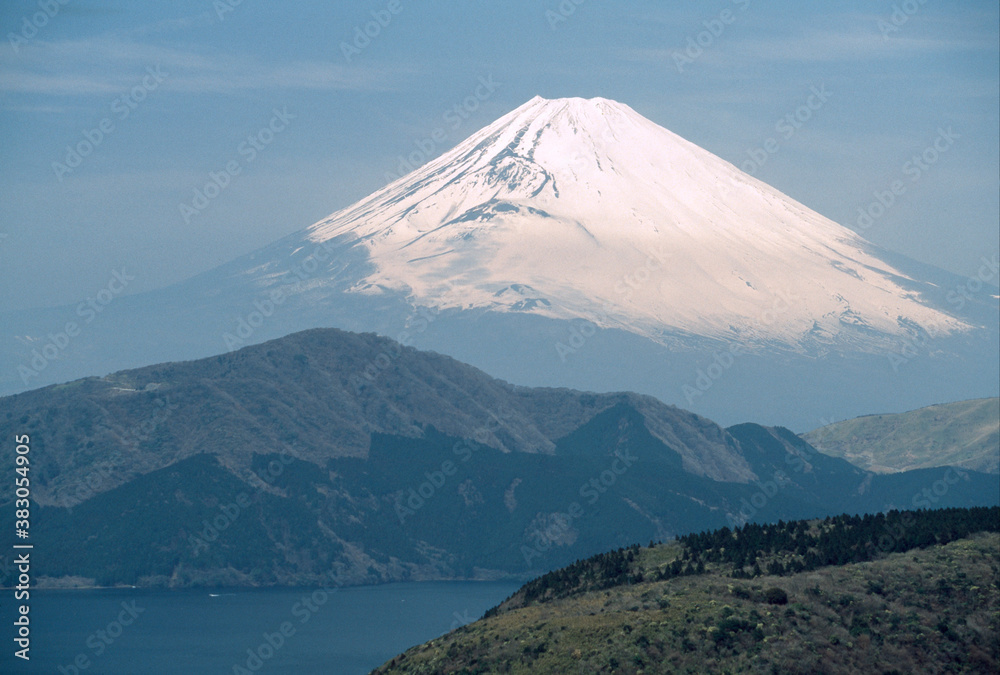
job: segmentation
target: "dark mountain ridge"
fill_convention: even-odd
[[[725,525],[920,506],[970,506],[1000,503],[1000,487],[993,478],[970,471],[932,469],[880,476],[820,453],[786,429],[747,424],[724,429],[706,419],[644,396],[515,387],[440,354],[420,352],[378,336],[317,329],[199,361],[158,365],[0,398],[0,429],[5,434],[29,434],[32,447],[32,494],[37,503],[32,535],[47,584],[282,585],[318,583],[333,573],[346,584],[413,579],[525,577],[608,548]],[[11,447],[2,449],[0,461],[10,460]]]

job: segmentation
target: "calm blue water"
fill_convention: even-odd
[[[516,590],[518,583],[432,582],[341,589],[327,595],[313,589],[152,591],[148,590],[31,591],[31,663],[14,658],[13,590],[1,591],[0,610],[3,620],[0,632],[0,673],[71,673],[111,675],[233,673],[235,664],[253,673],[320,673],[334,675],[367,673],[400,652],[475,619]],[[248,666],[248,648],[263,659]],[[76,659],[87,666],[79,670],[73,665]],[[288,636],[281,636],[282,623]]]

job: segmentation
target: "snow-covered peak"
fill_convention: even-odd
[[[806,340],[874,345],[880,338],[922,329],[945,333],[966,328],[961,322],[926,305],[899,285],[901,274],[869,252],[870,246],[855,233],[812,211],[723,160],[646,119],[624,104],[601,98],[533,98],[417,170],[307,229],[314,242],[347,235],[366,247],[373,272],[357,283],[358,292],[400,291],[420,305],[532,312],[559,318],[579,317],[660,339],[685,334],[798,347]]]

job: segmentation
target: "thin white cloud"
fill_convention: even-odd
[[[151,34],[159,34],[180,31],[185,31],[195,28],[214,25],[218,22],[213,17],[211,13],[206,12],[198,15],[171,19],[167,19],[135,28],[129,34],[139,36],[143,36]]]
[[[169,75],[162,85],[163,89],[191,93],[217,93],[230,94],[242,91],[271,89],[356,90],[386,91],[394,89],[398,83],[417,71],[413,65],[356,66],[334,61],[299,61],[280,64],[265,63],[251,56],[211,53],[113,38],[103,38],[57,42],[36,42],[23,48],[20,57],[0,60],[0,92],[52,96],[119,93],[142,78],[147,67],[157,68]]]
[[[988,45],[971,41],[960,41],[951,39],[892,34],[888,39],[883,38],[882,34],[873,30],[855,30],[851,31],[812,31],[806,34],[789,38],[734,42],[733,49],[740,55],[760,61],[822,62],[843,61],[855,61],[911,58],[919,54],[930,54],[961,50],[987,49]]]
[[[886,38],[873,25],[865,27],[861,26],[845,30],[812,30],[795,35],[773,36],[754,38],[720,36],[693,58],[698,62],[718,64],[732,63],[734,59],[756,63],[773,63],[862,62],[870,60],[907,59],[917,56],[957,51],[995,50],[996,42],[986,38],[957,39],[893,33]],[[619,55],[626,61],[646,63],[674,63],[675,54],[684,54],[689,45],[684,41],[674,46],[663,48],[637,48],[622,50]],[[690,39],[698,39],[695,33]]]
[[[70,109],[62,106],[40,105],[5,105],[0,107],[2,110],[14,112],[36,114],[63,114]]]
[[[120,93],[125,85],[111,82],[106,78],[80,75],[57,75],[42,73],[29,73],[16,70],[0,71],[0,92],[26,94],[51,94],[68,95],[91,94],[105,94]],[[4,109],[8,110],[12,109],[12,105],[4,105]]]

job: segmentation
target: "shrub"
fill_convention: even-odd
[[[734,596],[743,599],[748,599],[751,597],[750,593],[747,589],[740,586],[732,586],[731,592]]]
[[[753,630],[754,626],[745,620],[731,617],[720,620],[715,626],[716,630],[711,632],[712,639],[720,646],[732,646],[736,635],[742,632],[748,632]]]
[[[767,603],[777,605],[784,605],[788,603],[788,597],[786,591],[777,587],[768,587],[764,593],[764,598]]]

